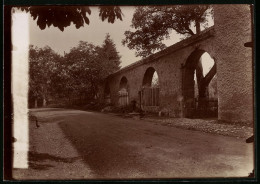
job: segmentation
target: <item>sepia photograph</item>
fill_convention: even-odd
[[[256,165],[255,146],[254,71],[254,4],[174,4],[172,5],[141,5],[136,6],[98,5],[62,5],[4,6],[5,46],[5,64],[10,60],[10,68],[5,67],[5,89],[8,90],[8,73],[10,73],[10,95],[5,90],[4,169],[4,179],[21,181],[56,180],[155,180],[232,178],[237,179],[254,179]],[[7,53],[8,48],[8,38],[10,38],[10,57]],[[11,106],[6,106],[9,98]]]

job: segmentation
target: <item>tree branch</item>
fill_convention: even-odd
[[[208,86],[213,77],[215,76],[216,72],[216,63],[214,63],[214,65],[208,73],[203,79],[202,81],[203,85],[204,86]]]

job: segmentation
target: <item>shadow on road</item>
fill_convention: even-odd
[[[68,139],[74,146],[85,163],[93,172],[94,170],[95,175],[101,178],[107,177],[111,177],[111,173],[115,178],[115,173],[117,173],[119,177],[124,177],[129,176],[130,172],[139,173],[144,170],[143,166],[137,158],[139,153],[133,148],[128,147],[119,143],[128,139],[129,135],[124,132],[120,132],[120,126],[126,126],[122,123],[112,123],[108,120],[99,121],[95,119],[90,116],[86,120],[86,116],[82,116],[78,116],[71,119],[66,119],[67,122],[59,123],[59,125]],[[135,169],[131,171],[130,168],[134,168]]]
[[[63,158],[61,157],[55,156],[45,153],[39,153],[31,151],[30,151],[28,155],[29,157],[29,167],[33,169],[40,170],[46,170],[51,167],[53,167],[53,166],[48,164],[44,164],[45,161],[53,161],[58,162],[71,163],[78,159],[78,157],[67,158]]]
[[[80,158],[78,157],[65,158],[61,157],[52,155],[47,153],[43,153],[36,151],[35,147],[37,144],[41,144],[41,138],[40,141],[37,137],[39,136],[37,132],[39,130],[37,129],[36,128],[35,122],[34,120],[30,120],[29,123],[29,145],[28,160],[29,168],[36,170],[47,170],[50,168],[55,167],[55,161],[56,163],[60,162],[67,163],[72,163],[76,160]],[[40,126],[40,129],[45,128]],[[40,125],[42,122],[43,121],[40,121]],[[53,165],[49,164],[52,163],[53,163]]]

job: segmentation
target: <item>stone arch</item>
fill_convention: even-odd
[[[158,85],[159,83],[159,78],[158,74],[154,68],[152,67],[148,67],[150,68],[147,68],[143,78],[141,96],[141,102],[143,109],[150,111],[156,111],[159,106],[159,95],[160,91],[159,89],[159,85],[155,86],[152,85],[153,78],[155,74],[158,78]]]
[[[118,100],[119,106],[127,106],[129,103],[129,93],[128,88],[129,90],[128,82],[127,78],[124,76],[123,76],[120,81],[119,86],[119,93],[118,91],[119,95],[118,93],[119,97],[119,102]]]
[[[203,71],[202,61],[201,59],[203,54],[207,53],[209,53],[202,49],[195,49],[189,56],[187,59],[185,64],[183,68],[183,79],[182,86],[185,107],[186,109],[185,117],[189,117],[194,116],[189,112],[187,112],[187,109],[192,109],[192,112],[195,113],[194,109],[204,109],[204,112],[209,111],[207,111],[209,106],[209,95],[208,88],[209,84],[216,73],[216,63],[214,59],[214,63],[212,67],[208,73],[204,76]],[[197,85],[198,93],[198,99],[195,99],[195,84]],[[196,75],[196,80],[198,81],[193,80],[195,75]],[[200,117],[205,115],[197,115],[200,116]],[[204,113],[199,113],[199,114],[203,114]]]
[[[119,88],[119,90],[126,89],[124,90],[128,90],[128,81],[126,77],[124,76],[123,76],[120,81]]]
[[[156,75],[158,76],[158,84],[159,82],[159,78],[158,74],[154,68],[155,67],[149,67],[146,71],[143,78],[142,86],[151,87],[152,87],[152,84],[153,76]]]

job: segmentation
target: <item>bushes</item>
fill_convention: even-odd
[[[79,109],[80,110],[93,111],[106,112],[117,113],[122,114],[129,113],[133,112],[133,106],[132,104],[130,105],[120,107],[116,106],[115,105],[110,103],[111,104],[96,102],[93,101],[88,103],[84,102],[78,103],[71,103],[71,100],[69,104],[68,101],[64,100],[62,104],[59,99],[58,101],[57,101],[52,103],[48,105],[48,107],[65,108]],[[137,107],[135,107],[135,112],[139,112],[140,114],[141,110]],[[75,102],[74,100],[73,102]]]
[[[106,104],[97,102],[92,102],[88,104],[84,106],[83,105],[83,110],[98,111],[100,111],[107,106]]]
[[[129,113],[133,112],[133,105],[129,105],[120,107],[112,106],[114,105],[108,105],[110,106],[106,106],[103,110],[102,108],[102,112],[106,112],[121,113]],[[141,112],[141,111],[140,109],[136,107],[135,110],[135,112]]]

